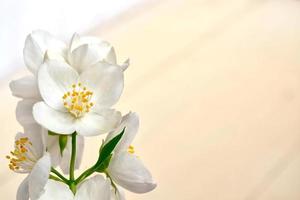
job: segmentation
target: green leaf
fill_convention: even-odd
[[[102,139],[102,143],[99,150],[99,154],[101,152],[105,142],[104,139]]]
[[[96,163],[95,169],[96,167],[96,171],[101,173],[105,171],[109,165],[112,155],[111,153],[105,160],[97,165]]]
[[[101,150],[98,162],[101,163],[107,159],[111,154],[122,137],[124,133],[125,129],[126,128],[124,128],[121,133],[120,133],[112,139],[106,144],[101,148]]]
[[[66,147],[68,140],[68,135],[59,135],[59,142],[60,152],[62,156],[63,154],[63,152]]]

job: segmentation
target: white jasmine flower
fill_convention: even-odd
[[[129,60],[125,61],[122,65],[118,65],[115,50],[108,42],[92,37],[81,37],[75,33],[70,42],[66,43],[56,38],[47,32],[38,30],[27,36],[23,53],[26,66],[32,74],[10,83],[10,87],[13,95],[23,99],[17,104],[16,114],[17,120],[24,128],[24,133],[18,133],[16,137],[15,148],[7,158],[9,162],[9,168],[18,173],[27,173],[28,175],[20,185],[17,194],[17,200],[92,200],[96,199],[107,200],[125,200],[124,188],[136,193],[144,193],[153,190],[156,186],[149,171],[135,154],[134,148],[131,144],[138,130],[139,118],[135,113],[129,113],[122,118],[121,113],[111,108],[119,99],[122,93],[124,84],[124,72],[129,65]],[[123,136],[118,138],[118,143],[113,151],[110,145],[104,146],[109,153],[109,157],[103,161],[106,151],[101,151],[99,159],[95,165],[87,170],[76,179],[74,175],[74,169],[78,168],[81,161],[84,144],[84,136],[93,136],[110,132],[105,139],[105,144],[125,129]],[[69,180],[51,167],[59,166],[65,174],[70,172]],[[106,174],[107,180],[98,174],[92,178],[84,180],[94,172],[102,172]],[[56,176],[50,175],[51,169]],[[72,134],[72,140],[67,138]]]
[[[76,70],[66,63],[58,60],[46,60],[39,70],[38,75],[38,80],[39,88],[43,101],[34,105],[33,112],[34,117],[37,122],[47,129],[60,134],[70,134],[76,131],[79,135],[88,136],[98,135],[112,130],[119,122],[121,117],[121,113],[109,108],[118,101],[123,89],[123,72],[120,67],[106,63],[99,62],[89,68],[80,74]]]
[[[6,158],[10,160],[9,167],[11,170],[17,173],[27,173],[27,176],[20,185],[17,192],[17,200],[29,200],[27,199],[35,200],[39,198],[44,191],[44,187],[48,180],[50,172],[51,166],[51,162],[50,155],[45,151],[44,140],[43,141],[41,130],[39,126],[28,126],[23,133],[17,133],[15,143],[15,149]]]
[[[49,180],[45,188],[45,193],[38,199],[41,200],[80,200],[110,200],[110,182],[109,180],[105,180],[101,175],[97,175],[80,184],[77,191],[75,195],[72,192],[66,184],[59,182],[51,180]]]
[[[113,138],[125,128],[125,131],[121,139],[117,145],[115,149],[109,165],[107,169],[108,176],[116,183],[126,189],[136,193],[144,193],[148,192],[152,190],[156,187],[156,183],[153,180],[150,172],[146,168],[143,164],[139,157],[134,154],[134,148],[131,144],[138,130],[139,124],[139,120],[138,116],[134,113],[129,113],[123,117],[122,121],[118,128],[107,136],[106,141],[107,142]]]

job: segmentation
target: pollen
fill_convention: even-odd
[[[71,91],[66,92],[62,97],[64,107],[74,116],[78,118],[82,117],[84,114],[89,112],[91,107],[95,104],[91,102],[90,103],[93,93],[93,92],[88,90],[85,86],[82,85],[82,83],[76,83],[78,84],[73,84],[71,87]]]
[[[128,148],[128,152],[131,154],[134,154],[135,153],[134,146],[130,145]]]
[[[9,161],[8,167],[13,171],[17,172],[21,170],[27,170],[31,169],[31,165],[34,161],[35,160],[30,148],[31,145],[32,147],[32,144],[27,137],[23,137],[15,141],[15,149],[9,153],[11,154],[6,156],[6,157]]]

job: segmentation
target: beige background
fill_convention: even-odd
[[[138,112],[141,118],[141,127],[138,137],[134,143],[137,153],[149,168],[158,183],[157,189],[151,193],[140,195],[128,193],[128,199],[165,200],[300,200],[300,31],[300,1],[294,0],[165,0],[145,3],[114,19],[112,23],[102,25],[89,33],[107,39],[115,46],[121,61],[128,56],[131,58],[131,66],[126,72],[126,88],[120,102],[116,108],[125,112],[130,110]],[[24,73],[25,69],[1,81],[0,119],[1,123],[0,176],[0,199],[14,199],[15,191],[22,177],[9,171],[4,157],[11,148],[14,135],[20,128],[15,119],[14,111],[17,99],[10,96],[8,85],[9,79],[19,77]],[[94,161],[100,140],[88,139],[82,170]]]

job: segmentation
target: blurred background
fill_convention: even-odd
[[[14,110],[18,99],[11,96],[8,86],[9,81],[20,77],[28,73],[23,63],[22,50],[26,35],[36,28],[47,30],[63,38],[69,38],[73,32],[100,37],[110,41],[115,47],[120,62],[130,56],[131,64],[126,73],[125,91],[116,108],[125,113],[131,110],[140,114],[141,122],[139,134],[134,144],[137,153],[151,171],[158,184],[157,190],[143,195],[127,193],[127,199],[164,200],[300,200],[300,22],[300,0],[168,0],[160,1],[140,0],[112,1],[98,0],[70,1],[0,0],[0,71],[0,89],[1,93],[0,114],[1,129],[0,150],[0,199],[15,199],[16,190],[23,177],[8,170],[5,155],[12,149],[15,133],[21,129],[15,119]],[[84,161],[81,168],[84,169],[94,162],[100,140],[87,139]]]

